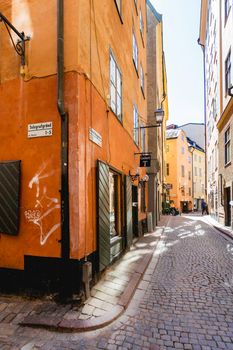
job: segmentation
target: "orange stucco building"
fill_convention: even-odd
[[[171,129],[166,131],[166,183],[172,185],[168,192],[168,199],[173,202],[175,207],[179,209],[180,212],[187,212],[193,210],[192,180],[192,155],[190,151],[185,132],[180,129]]]
[[[0,130],[1,136],[0,159],[4,171],[9,172],[12,161],[18,160],[19,172],[15,179],[19,191],[18,206],[12,214],[9,210],[7,217],[14,216],[18,226],[17,232],[4,233],[4,213],[0,218],[0,271],[24,271],[33,284],[48,272],[53,276],[59,275],[61,260],[66,259],[76,277],[75,287],[79,288],[83,261],[91,260],[93,273],[103,270],[131,243],[133,235],[137,236],[141,234],[145,225],[147,201],[147,184],[142,181],[146,171],[139,167],[139,155],[148,140],[140,131],[140,125],[147,122],[146,57],[146,0],[120,2],[112,0],[94,1],[89,2],[68,0],[64,1],[64,34],[62,26],[62,1],[5,1],[0,1],[0,12],[21,32],[30,38],[25,43],[26,50],[24,67],[20,63],[20,58],[15,51],[3,22],[0,22],[1,53],[0,64]],[[64,105],[64,114],[57,108],[59,93]],[[62,73],[59,86],[58,61],[64,72],[64,85]],[[14,32],[10,29],[14,43],[18,39]],[[132,200],[139,204],[132,212]],[[133,180],[129,175],[138,174]],[[64,68],[62,57],[58,54],[64,54]],[[65,125],[68,121],[68,132]],[[58,2],[61,6],[58,11]]]

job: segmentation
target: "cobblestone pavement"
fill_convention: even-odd
[[[191,349],[198,350],[221,349],[233,349],[233,241],[226,238],[208,225],[194,217],[184,217],[169,217],[168,224],[155,252],[152,260],[126,312],[117,321],[101,330],[85,333],[59,333],[19,326],[16,318],[11,319],[4,310],[0,311],[0,349],[34,350],[97,349],[121,350],[126,349],[138,350],[143,349]],[[12,312],[16,313],[15,304],[11,303]],[[21,312],[26,311],[27,303],[22,306]],[[6,319],[1,316],[5,312]]]

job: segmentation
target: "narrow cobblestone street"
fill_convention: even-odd
[[[192,349],[196,350],[223,349],[233,349],[233,241],[223,235],[203,222],[201,217],[191,216],[167,217],[167,226],[155,251],[151,262],[126,312],[117,321],[101,330],[84,333],[60,333],[19,326],[17,317],[12,320],[2,317],[4,311],[0,311],[0,349],[44,350],[87,349],[131,349],[135,350],[146,349]],[[9,306],[13,311],[17,303],[12,302]]]

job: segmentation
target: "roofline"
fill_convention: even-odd
[[[201,125],[205,126],[205,123],[196,123],[190,122],[192,123],[187,123],[180,126],[178,126],[178,128],[182,128],[183,126],[190,125]]]
[[[146,0],[146,2],[148,6],[152,12],[154,16],[155,16],[158,21],[158,22],[162,22],[162,15],[156,11],[155,7],[154,7],[150,1],[151,0]]]

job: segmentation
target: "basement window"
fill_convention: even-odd
[[[20,165],[21,161],[5,161],[0,163],[0,233],[12,235],[17,235],[19,230],[19,207],[20,185]]]

